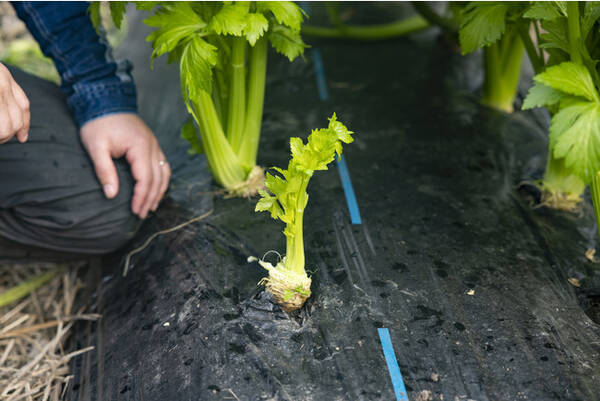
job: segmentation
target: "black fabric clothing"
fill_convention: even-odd
[[[31,124],[28,142],[21,144],[14,138],[0,146],[0,235],[18,242],[63,251],[96,254],[104,253],[117,249],[133,236],[139,225],[139,220],[131,211],[131,201],[134,182],[128,164],[124,159],[116,160],[120,188],[116,199],[106,199],[95,173],[92,162],[80,141],[79,130],[68,107],[64,94],[57,85],[33,76],[13,67],[8,67],[17,83],[21,86],[30,100]]]

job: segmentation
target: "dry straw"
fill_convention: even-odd
[[[83,264],[36,263],[27,265],[21,264],[0,265],[0,294],[18,285],[57,269],[61,272],[51,280],[25,297],[7,306],[0,308],[0,401],[53,401],[62,400],[68,383],[72,378],[69,371],[69,360],[78,355],[90,351],[93,347],[68,352],[64,347],[75,320],[97,320],[100,316],[96,314],[85,314],[83,310],[74,311],[75,297],[83,285],[77,276],[77,268]]]

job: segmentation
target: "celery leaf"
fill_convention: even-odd
[[[161,2],[157,1],[136,1],[135,4],[137,9],[141,11],[151,11]]]
[[[469,53],[481,47],[487,46],[497,41],[505,31],[506,25],[505,21],[509,6],[502,2],[491,2],[471,2],[463,9],[463,17],[459,34],[459,39],[463,54]]]
[[[268,34],[268,38],[271,44],[275,49],[278,52],[282,54],[292,61],[297,57],[304,54],[304,50],[307,46],[302,40],[299,31],[296,31],[288,27],[281,25],[275,25],[270,30]]]
[[[120,29],[126,9],[126,2],[110,1],[109,5],[111,16],[113,20],[114,25],[119,29]]]
[[[563,108],[552,118],[550,130],[551,145],[556,158],[565,158],[565,165],[586,182],[590,183],[594,173],[600,169],[600,103],[579,100],[570,102],[568,106]]]
[[[256,13],[247,13],[246,23],[244,27],[243,32],[250,45],[254,46],[257,40],[267,31],[269,27],[269,23],[267,19],[262,14]]]
[[[265,185],[269,192],[263,191],[259,192],[262,197],[256,207],[255,211],[270,211],[273,218],[278,218],[288,224],[283,234],[289,237],[293,235],[294,229],[290,226],[294,224],[297,211],[305,209],[308,199],[308,195],[305,190],[308,180],[315,170],[326,170],[329,163],[334,160],[335,153],[341,154],[341,143],[351,143],[353,140],[352,136],[353,132],[349,130],[333,115],[330,119],[328,128],[314,130],[309,136],[306,145],[300,138],[294,137],[290,139],[290,148],[292,157],[287,169],[273,168],[279,175],[268,172],[266,176]]]
[[[99,34],[99,29],[101,21],[100,10],[100,5],[101,5],[100,1],[92,1],[87,11],[89,13],[92,24],[98,34]]]
[[[214,67],[217,61],[217,48],[204,40],[199,36],[194,36],[186,45],[182,53],[180,63],[180,71],[182,95],[185,100],[190,99],[195,99],[199,90],[206,91],[209,95],[212,91],[212,67]]]
[[[249,9],[249,4],[245,2],[234,2],[230,4],[225,4],[217,14],[210,20],[209,29],[220,35],[226,35],[228,34],[236,36],[241,36],[246,25],[246,19]]]
[[[555,104],[559,102],[563,96],[560,92],[554,89],[539,82],[535,82],[533,86],[529,90],[527,95],[523,102],[522,109],[523,110],[531,109],[536,107],[549,106]]]
[[[277,219],[283,216],[284,213],[275,196],[271,196],[264,190],[258,190],[261,197],[257,203],[255,211],[270,211],[272,219]]]
[[[543,42],[539,46],[540,48],[547,49],[554,48],[562,50],[568,54],[570,53],[570,49],[568,41],[568,33],[567,18],[562,18],[550,21],[543,21],[542,26],[545,32],[540,35]]]
[[[295,31],[300,31],[301,25],[303,21],[303,11],[294,3],[290,1],[259,1],[257,4],[257,10],[262,13],[265,14],[271,13],[277,22],[290,28]]]
[[[204,153],[204,151],[201,140],[197,134],[193,119],[190,118],[187,123],[182,126],[180,135],[182,139],[186,140],[190,144],[190,148],[187,153],[194,154],[200,154]]]
[[[172,5],[158,13],[144,20],[147,25],[159,28],[148,36],[146,40],[152,42],[153,48],[152,59],[160,56],[175,49],[180,42],[186,40],[196,32],[204,28],[206,24],[199,15],[195,13],[187,3],[173,3]]]
[[[523,17],[531,19],[540,20],[553,20],[557,18],[562,17],[560,11],[556,5],[551,2],[540,1],[536,1],[531,3],[531,6],[524,12]]]
[[[571,62],[564,62],[560,64],[549,68],[542,73],[534,77],[535,81],[555,89],[571,95],[580,96],[592,101],[600,102],[593,80],[589,71],[585,66]]]
[[[591,31],[595,23],[600,17],[600,3],[592,1],[586,1],[585,5],[583,18],[581,24],[582,38],[586,39]]]

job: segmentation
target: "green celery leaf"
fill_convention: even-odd
[[[211,94],[212,90],[212,69],[215,65],[217,61],[217,48],[208,43],[199,36],[194,36],[186,45],[182,53],[180,63],[180,72],[182,96],[185,100],[190,99],[195,99],[198,94],[197,90],[201,90]]]
[[[540,20],[553,20],[559,17],[561,17],[561,13],[559,7],[551,2],[547,1],[534,1],[532,5],[524,12],[523,17],[531,19]]]
[[[120,29],[124,15],[126,11],[126,7],[127,3],[119,1],[110,1],[109,4],[111,15],[115,26]]]
[[[559,102],[563,96],[560,92],[554,89],[539,82],[535,82],[533,86],[529,90],[528,94],[524,100],[522,107],[522,110],[533,109],[531,108],[546,106],[555,104]]]
[[[570,51],[568,40],[568,24],[566,18],[561,17],[555,20],[542,22],[542,27],[545,32],[540,35],[541,36],[542,42],[539,47],[542,48],[554,48],[562,50],[568,54]]]
[[[328,129],[334,132],[337,136],[338,140],[347,144],[352,143],[354,139],[352,137],[353,132],[348,130],[344,124],[337,120],[335,112],[329,120],[329,124]]]
[[[289,237],[295,232],[291,226],[295,225],[296,212],[305,208],[308,201],[308,194],[302,188],[307,185],[307,180],[315,170],[327,170],[327,164],[333,161],[336,152],[341,153],[341,142],[349,143],[353,141],[352,134],[342,123],[338,121],[334,113],[330,120],[328,128],[314,130],[309,136],[306,145],[301,139],[296,137],[290,138],[290,148],[292,156],[287,170],[273,167],[281,176],[268,172],[265,181],[265,186],[274,197],[264,190],[259,192],[262,198],[257,205],[256,211],[270,210],[273,218],[278,218],[287,224],[284,234]],[[275,197],[279,203],[276,205]],[[281,210],[276,207],[282,206]]]
[[[202,20],[200,16],[193,11],[189,4],[181,2],[174,2],[169,4],[168,8],[144,20],[147,25],[159,28],[148,36],[146,40],[152,42],[153,48],[152,59],[160,56],[165,53],[173,50],[182,41],[189,39],[192,35],[206,26],[206,23]]]
[[[204,153],[204,151],[201,140],[197,134],[193,119],[190,118],[183,126],[181,129],[181,135],[180,133],[181,138],[185,140],[190,144],[190,148],[187,153],[194,154],[200,154]]]
[[[577,96],[581,96],[591,101],[600,102],[593,80],[589,71],[585,66],[571,62],[565,62],[549,68],[542,73],[534,77],[535,81],[565,93]]]
[[[157,1],[136,1],[135,4],[137,9],[141,11],[151,11],[161,2]]]
[[[593,1],[586,1],[585,4],[584,12],[581,29],[582,31],[582,37],[585,41],[592,29],[595,23],[600,17],[600,3]]]
[[[481,47],[487,46],[497,41],[501,37],[505,30],[506,25],[505,21],[509,6],[502,2],[470,2],[463,10],[461,27],[459,31],[459,39],[463,54],[467,54]]]
[[[272,13],[278,23],[286,26],[296,31],[300,31],[303,20],[303,10],[294,3],[290,1],[257,1],[257,10],[264,14]]]
[[[591,182],[594,173],[600,169],[600,105],[594,102],[578,101],[573,101],[570,105],[562,109],[552,117],[550,132],[551,145],[556,158],[565,158],[565,165],[569,168],[587,184]]]
[[[272,219],[278,219],[284,215],[283,211],[277,200],[277,197],[269,195],[265,190],[258,190],[261,197],[257,203],[254,211],[270,211]]]
[[[268,30],[269,26],[268,20],[262,14],[256,13],[247,13],[246,23],[244,27],[244,34],[251,46],[254,46],[257,40]]]
[[[246,2],[234,2],[229,4],[225,4],[217,14],[209,21],[209,29],[219,35],[228,35],[240,36],[243,34],[246,23],[246,19],[249,9],[249,4]]]
[[[335,154],[341,155],[341,142],[349,143],[353,141],[351,136],[353,133],[346,128],[341,122],[337,121],[335,113],[330,119],[329,125],[327,129],[323,129],[313,130],[309,137],[306,145],[302,145],[302,141],[296,137],[294,142],[290,141],[292,152],[292,161],[295,167],[308,174],[312,174],[313,171],[320,170],[327,170],[327,165],[334,160]]]
[[[89,13],[92,24],[98,34],[100,34],[99,29],[101,21],[100,14],[100,8],[101,2],[99,1],[92,1],[89,7],[87,12]]]
[[[562,15],[566,17],[568,14],[567,10],[567,6],[566,1],[553,1],[553,2],[556,6]]]
[[[304,54],[304,49],[308,46],[303,42],[299,32],[291,29],[282,25],[274,25],[268,33],[268,38],[272,46],[280,53],[287,57],[292,62],[295,58]]]

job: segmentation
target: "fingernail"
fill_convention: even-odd
[[[115,186],[112,184],[106,184],[103,186],[104,192],[107,198],[111,198],[115,196]]]
[[[153,213],[154,212],[156,211],[158,207],[158,203],[154,205],[152,209]]]

